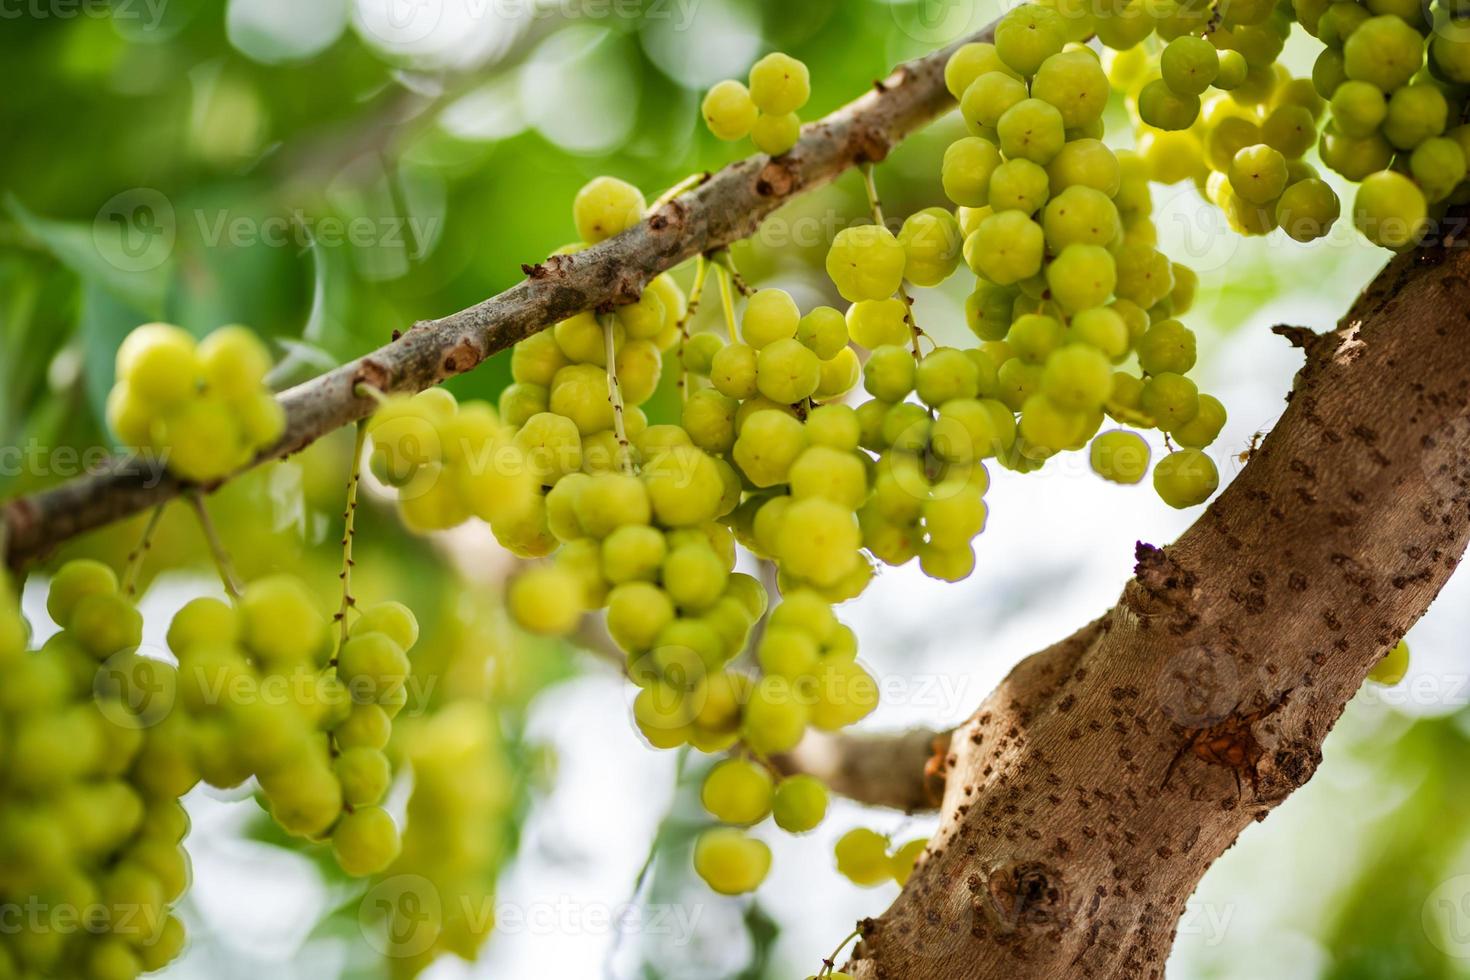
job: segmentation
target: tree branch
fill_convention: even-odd
[[[1251,821],[1262,819],[1315,772],[1325,736],[1372,667],[1422,614],[1459,563],[1470,537],[1470,270],[1470,248],[1430,245],[1391,260],[1333,332],[1314,339],[1289,330],[1308,352],[1281,420],[1240,474],[1177,543],[1162,550],[1140,542],[1136,575],[1090,637],[1074,638],[1024,663],[951,738],[940,827],[893,907],[867,922],[849,970],[858,978],[1160,978],[1185,901],[1205,871]]]
[[[944,64],[960,43],[993,37],[992,26],[968,38],[900,67],[861,98],[803,129],[802,139],[790,153],[774,159],[760,153],[727,166],[698,187],[665,204],[634,229],[577,254],[556,256],[526,268],[527,279],[501,294],[441,319],[421,322],[388,345],[282,394],[288,424],[281,440],[251,463],[252,467],[296,452],[323,436],[370,413],[374,402],[355,396],[354,387],[363,381],[385,392],[415,392],[470,369],[527,336],[575,313],[635,301],[648,280],[688,259],[752,235],[781,204],[829,183],[855,165],[883,160],[894,145],[954,106],[943,80]],[[178,496],[185,487],[152,458],[115,457],[96,472],[4,505],[8,564],[19,568],[71,538]]]
[[[922,728],[900,733],[826,733],[812,730],[796,749],[771,761],[785,773],[806,773],[822,780],[835,792],[861,803],[913,812],[937,808],[944,795],[954,729],[942,731]],[[1076,663],[1106,629],[1106,618],[1100,618],[1063,640],[1021,661],[1003,680],[967,724],[983,717],[982,725],[1020,730],[1045,706]]]
[[[834,792],[861,803],[913,812],[936,809],[944,783],[937,775],[936,757],[948,743],[950,732],[931,729],[915,729],[899,733],[829,733],[811,729],[794,751],[771,758],[772,763],[784,774],[807,774],[820,780]]]

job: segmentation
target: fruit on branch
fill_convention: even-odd
[[[0,862],[5,868],[0,890],[7,902],[42,899],[51,909],[70,909],[84,920],[81,927],[48,916],[0,937],[0,966],[29,976],[128,977],[163,968],[182,951],[185,931],[171,909],[187,887],[191,872],[182,844],[189,822],[177,800],[198,779],[187,763],[176,764],[178,727],[169,723],[179,677],[172,664],[139,653],[142,620],[109,568],[88,559],[64,565],[53,578],[46,608],[61,629],[37,650],[28,650],[28,630],[7,583],[0,579],[0,660],[6,679],[0,699],[0,725],[7,734],[0,786]]]
[[[706,95],[700,111],[712,134],[724,141],[738,141],[749,135],[758,150],[773,157],[783,155],[796,145],[800,137],[801,120],[797,114],[808,102],[811,96],[810,73],[805,63],[777,51],[762,58],[751,69],[747,86],[735,80],[725,80],[715,85]]]
[[[118,440],[137,451],[154,456],[175,475],[190,482],[205,483],[227,476],[277,441],[284,430],[285,414],[264,381],[271,364],[267,349],[252,332],[241,326],[221,327],[199,343],[184,329],[164,323],[149,323],[134,329],[117,350],[116,382],[107,399],[107,420]]]

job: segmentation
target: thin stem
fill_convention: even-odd
[[[612,314],[602,314],[601,319],[604,338],[609,397],[614,412],[614,430],[619,449],[619,463],[624,472],[630,474],[634,473],[633,461],[625,424],[625,407],[620,385],[617,379],[615,357],[614,326],[615,322]]]
[[[886,228],[886,222],[875,180],[875,169],[873,163],[864,164],[859,168],[863,179],[874,223]]]
[[[123,595],[130,598],[136,593],[136,581],[145,557],[151,547],[152,539],[163,513],[165,505],[159,504],[152,512],[146,524],[142,535],[138,543],[128,555],[121,583]]]
[[[709,270],[709,263],[702,253],[697,257],[695,277],[689,295],[685,311],[678,324],[679,332],[677,355],[677,386],[681,401],[687,401],[689,388],[684,358],[685,347],[689,339],[689,326],[699,307]]]
[[[362,398],[366,397],[375,400],[380,406],[388,401],[388,396],[377,388],[364,382],[358,382],[354,387],[354,393],[357,397]]]
[[[736,266],[731,252],[728,248],[717,251],[714,255],[714,259],[728,272],[735,287],[742,296],[750,296],[752,290]]]
[[[728,269],[722,265],[716,265],[717,277],[719,281],[723,313],[729,341],[733,343],[738,339],[731,283],[731,275]]]
[[[343,514],[344,528],[342,543],[342,563],[339,575],[342,583],[342,598],[336,617],[339,623],[341,641],[346,642],[349,628],[348,612],[355,609],[356,600],[351,591],[351,573],[354,565],[353,552],[355,533],[355,514],[358,504],[358,494],[361,472],[361,461],[365,448],[367,432],[366,420],[360,420],[356,426],[355,440],[346,493],[346,501]]]
[[[686,192],[708,181],[712,175],[706,170],[686,177],[666,190],[655,199],[648,209],[649,213],[656,211],[664,205]]]
[[[874,223],[882,227],[887,228],[885,217],[876,184],[874,167],[871,163],[862,165],[859,169],[863,179]],[[915,360],[922,359],[918,340],[925,334],[918,325],[913,313],[913,300],[901,280],[898,290],[898,294],[905,307],[905,321],[909,324],[911,335],[912,353]]]
[[[209,547],[225,590],[233,599],[240,599],[241,588],[228,554],[220,538],[199,491],[191,489],[186,495],[195,512],[202,532]]]
[[[850,942],[861,935],[860,929],[855,929],[844,938],[828,957],[824,958],[822,970],[816,975],[820,977],[830,976],[835,969],[837,958]]]

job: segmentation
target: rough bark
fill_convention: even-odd
[[[1252,820],[1260,820],[1315,773],[1323,740],[1373,665],[1423,613],[1460,561],[1470,530],[1470,252],[1459,242],[1397,257],[1379,275],[1332,334],[1282,330],[1307,356],[1281,420],[1237,478],[1175,544],[1162,549],[1139,543],[1137,571],[1114,610],[1070,639],[1028,660],[954,733],[944,760],[941,824],[908,884],[888,912],[866,922],[849,969],[857,978],[1160,978],[1184,904],[1207,869]]]
[[[370,413],[375,402],[356,393],[359,382],[386,392],[415,392],[470,369],[527,336],[573,314],[636,300],[647,281],[696,255],[714,251],[753,234],[784,203],[827,184],[859,164],[881,161],[903,139],[954,106],[942,77],[949,54],[962,43],[993,36],[989,26],[972,36],[900,67],[860,98],[805,128],[797,147],[777,159],[759,153],[730,165],[654,211],[638,227],[577,254],[557,256],[525,269],[528,278],[505,292],[444,318],[419,323],[384,347],[282,394],[288,428],[278,444],[261,453],[249,466],[281,458]],[[18,567],[41,556],[68,539],[172,499],[187,488],[150,457],[115,457],[98,471],[4,505],[3,543],[8,564]]]
[[[826,783],[834,792],[859,802],[913,812],[936,809],[943,799],[947,762],[954,731],[923,728],[895,734],[831,733],[811,730],[796,749],[771,761],[784,772],[811,774]],[[1104,620],[1099,619],[1050,647],[1026,658],[1003,679],[987,700],[1017,724],[1024,724],[1028,706],[1046,698],[1103,628]]]
[[[784,774],[802,773],[818,778],[835,793],[868,805],[888,807],[911,812],[934,809],[941,799],[943,783],[938,766],[949,743],[950,732],[931,729],[915,729],[899,734],[829,733],[811,729],[795,750],[770,760]]]

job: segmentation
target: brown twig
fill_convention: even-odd
[[[282,394],[288,422],[283,437],[245,468],[284,457],[371,412],[373,403],[355,394],[355,385],[365,382],[386,393],[419,391],[470,369],[527,336],[578,312],[634,301],[650,278],[700,254],[709,253],[750,235],[785,202],[827,184],[852,167],[882,160],[898,142],[954,106],[942,73],[949,56],[961,43],[993,37],[992,26],[896,69],[888,79],[853,102],[805,128],[799,144],[777,160],[760,153],[731,164],[695,188],[661,206],[630,231],[574,255],[560,255],[526,268],[527,279],[501,294],[440,319],[417,323],[394,342]],[[118,458],[94,473],[6,503],[3,520],[9,529],[7,563],[19,567],[44,555],[68,539],[177,497],[188,488],[154,460]]]

